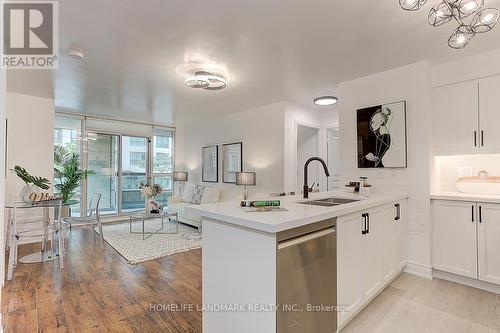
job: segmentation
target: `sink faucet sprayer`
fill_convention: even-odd
[[[323,166],[323,167],[326,177],[330,177],[330,173],[329,172],[326,164],[324,160],[318,157],[311,157],[310,159],[306,161],[304,168],[304,177],[303,194],[303,198],[306,199],[309,197],[308,175],[308,165],[313,161],[319,161]]]

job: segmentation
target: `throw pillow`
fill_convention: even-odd
[[[195,186],[194,184],[188,183],[185,187],[184,189],[182,201],[186,203],[190,203],[193,195],[193,193]]]
[[[203,196],[204,191],[206,186],[202,185],[196,185],[194,188],[191,200],[192,205],[193,204],[197,204],[197,205],[201,204],[201,203]]]

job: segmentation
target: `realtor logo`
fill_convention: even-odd
[[[58,3],[54,1],[4,1],[1,3],[2,13],[2,50],[1,54],[2,58],[1,64],[2,68],[11,69],[57,69],[58,35]]]

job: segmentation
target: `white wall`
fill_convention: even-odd
[[[7,92],[7,107],[8,133],[7,166],[10,170],[17,164],[27,169],[31,174],[47,178],[52,182],[53,178],[53,141],[54,115],[55,111],[54,100],[15,93]],[[19,193],[24,184],[14,173],[8,171],[6,182],[6,199],[9,200],[11,195]]]
[[[284,136],[285,134],[284,153],[284,176],[285,192],[295,191],[302,188],[302,181],[297,185],[297,175],[301,172],[297,170],[297,125],[302,125],[320,129],[319,136],[319,150],[318,157],[323,158],[326,162],[327,158],[327,153],[326,149],[327,135],[326,129],[331,128],[337,128],[339,124],[338,112],[336,107],[332,107],[318,110],[316,109],[309,109],[289,103],[285,103]],[[320,174],[319,178],[322,190],[326,188],[326,177]],[[313,184],[311,180],[309,185]]]
[[[3,286],[4,282],[5,253],[5,240],[3,236],[4,235],[5,225],[6,221],[4,217],[5,184],[5,158],[4,154],[5,150],[5,120],[6,116],[5,112],[6,94],[6,71],[1,69],[0,70],[0,279],[1,281],[0,285]]]
[[[304,173],[303,167],[305,163],[310,157],[319,155],[319,149],[320,129],[299,125],[297,132],[297,180],[296,182],[297,186],[295,190],[298,194],[302,188]],[[319,164],[315,162],[309,166],[308,177],[308,184],[309,186],[320,181],[319,177],[320,173]]]
[[[467,57],[454,61],[432,66],[431,71],[432,86],[435,87],[489,76],[493,75],[500,74],[500,49],[498,49],[493,51]]]
[[[256,193],[267,194],[284,191],[284,179],[283,175],[284,163],[283,153],[284,149],[284,104],[280,102],[253,109],[247,110],[207,121],[181,125],[177,127],[176,138],[177,142],[176,151],[176,169],[189,171],[189,181],[195,183],[201,183],[202,147],[215,144],[219,145],[219,184],[206,183],[210,186],[215,185],[223,187],[223,200],[241,199],[243,190],[235,185],[222,183],[222,157],[221,144],[243,141],[243,165],[244,171],[254,171],[257,175],[257,186],[250,189],[250,198],[255,197]]]
[[[444,156],[435,156],[436,163],[435,163],[438,174],[439,184],[438,191],[447,191],[456,192],[456,182],[459,177],[459,172],[460,168],[471,168],[474,175],[477,175],[479,171],[487,171],[489,176],[500,176],[500,154],[479,154],[475,155],[466,155]]]
[[[340,109],[340,130],[342,159],[341,164],[341,176],[344,181],[355,180],[360,176],[368,176],[370,182],[374,184],[374,191],[385,189],[395,186],[400,186],[407,188],[410,196],[409,203],[409,217],[410,221],[409,242],[409,262],[428,272],[430,268],[430,189],[431,149],[431,97],[430,70],[428,62],[421,62],[339,84],[341,102]],[[357,141],[356,110],[360,108],[392,102],[406,99],[407,105],[408,168],[404,169],[357,169]]]

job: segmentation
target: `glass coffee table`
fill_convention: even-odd
[[[142,234],[142,239],[145,240],[152,236],[156,234],[178,234],[178,214],[175,212],[164,211],[159,213],[147,213],[143,210],[139,211],[131,212],[129,218],[129,230],[131,234]],[[133,224],[137,222],[143,227],[139,231],[133,230]]]

